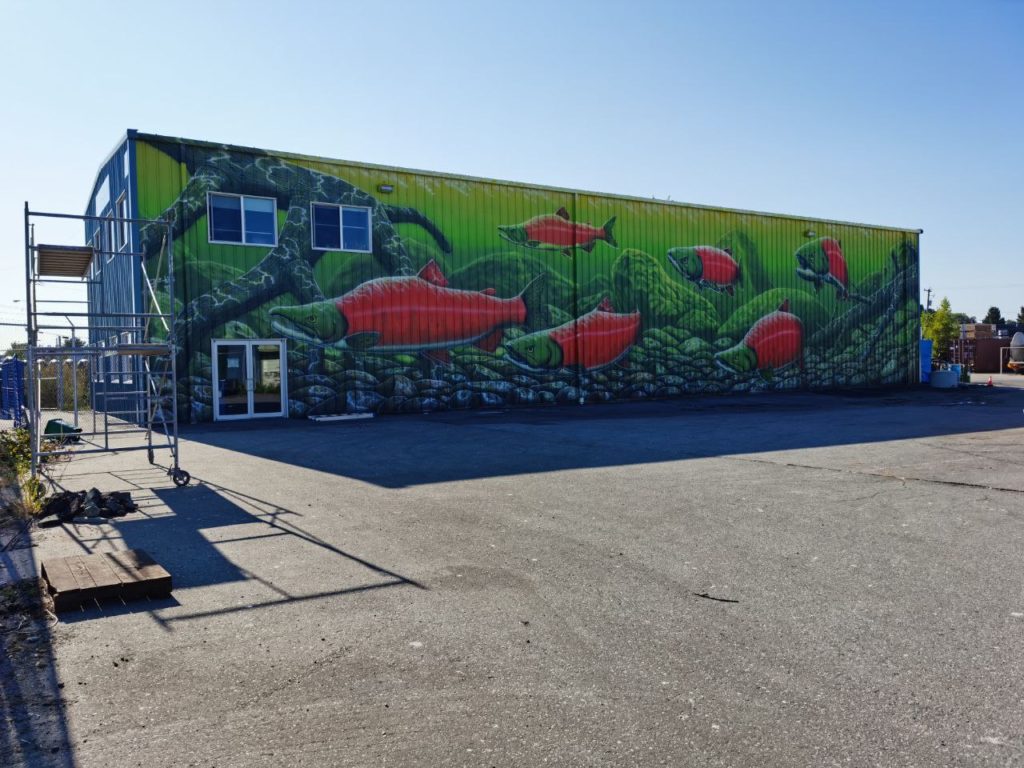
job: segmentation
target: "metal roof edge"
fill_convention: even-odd
[[[94,181],[82,215],[88,215],[88,209],[96,192],[100,175],[104,168],[123,146],[127,140],[134,138],[136,131],[133,129],[128,129],[122,137],[118,141],[104,159],[99,165],[94,175]]]
[[[373,163],[284,151],[271,150],[254,147],[134,131],[130,132],[131,138],[144,141],[149,139],[200,147],[225,149],[242,152],[257,153],[287,159],[345,165],[367,169],[405,173],[470,182],[494,184],[525,189],[577,194],[707,211],[764,217],[794,221],[856,227],[905,233],[922,234],[924,230],[920,228],[891,226],[841,220],[699,204],[572,188],[507,180]]]

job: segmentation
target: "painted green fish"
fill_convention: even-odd
[[[840,241],[829,237],[823,237],[807,243],[796,250],[795,255],[798,265],[796,272],[799,277],[812,283],[818,292],[825,283],[834,287],[840,299],[850,299],[864,302],[864,298],[850,292],[847,264]]]
[[[594,310],[559,326],[519,337],[508,344],[506,348],[509,359],[519,366],[532,371],[567,369],[597,370],[613,364],[622,359],[636,341],[641,325],[640,312],[616,313],[606,297]]]
[[[612,232],[616,219],[613,215],[601,228],[582,222],[573,222],[567,210],[563,206],[554,214],[540,215],[518,225],[504,225],[498,227],[499,235],[510,242],[529,248],[558,251],[569,257],[573,256],[573,248],[577,247],[588,253],[593,249],[596,242],[602,240],[613,246],[618,246]]]
[[[732,373],[746,374],[756,370],[767,380],[771,380],[775,371],[798,362],[803,369],[803,324],[797,316],[791,313],[788,298],[776,310],[760,318],[750,329],[738,344],[715,355],[715,364]]]

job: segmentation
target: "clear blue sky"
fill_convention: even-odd
[[[5,0],[0,5],[0,102],[5,171],[0,191],[0,319],[10,319],[23,292],[22,202],[43,210],[83,211],[96,169],[126,128],[358,160],[733,207],[922,228],[922,285],[950,298],[956,310],[981,316],[992,303],[1013,318],[1024,301],[1024,263],[1019,234],[1024,205],[1024,3],[1002,0],[903,2],[569,2],[263,2],[81,3]]]

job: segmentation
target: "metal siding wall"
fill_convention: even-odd
[[[437,226],[453,247],[446,253],[424,226],[411,222],[393,224],[415,272],[433,259],[446,277],[449,287],[478,295],[444,293],[432,321],[454,341],[430,356],[408,349],[318,347],[291,337],[287,364],[291,415],[367,410],[386,412],[670,397],[686,394],[913,384],[916,380],[917,302],[917,233],[730,211],[388,169],[288,155],[289,175],[314,183],[318,173],[343,180],[387,206],[411,209]],[[309,196],[303,187],[271,188],[255,162],[261,153],[228,148],[232,171],[213,158],[225,149],[187,142],[143,140],[139,144],[139,214],[150,218],[177,203],[192,174],[205,167],[223,175],[226,193],[277,195],[280,234],[290,201],[300,200],[308,215]],[[189,367],[180,395],[196,420],[211,418],[209,338],[275,337],[270,311],[297,303],[272,280],[247,299],[253,309],[187,338]],[[181,305],[227,286],[257,265],[271,248],[209,244],[205,214],[194,220],[176,241]],[[407,279],[386,270],[380,255],[334,252],[312,257],[317,283],[326,298],[340,298],[368,280]],[[554,215],[563,206],[579,232],[597,232],[590,251],[578,246],[570,259],[553,246],[512,242],[499,230]],[[732,286],[701,285],[685,277],[667,258],[670,248],[728,249],[741,272]],[[544,288],[531,287],[526,323],[504,322],[502,345],[492,352],[479,348],[483,340],[456,342],[479,330],[477,320],[493,303],[483,290],[512,301],[538,276]],[[778,322],[799,325],[802,343],[787,351],[760,349],[752,369],[727,370],[731,360],[750,361],[751,328]],[[825,237],[839,240],[849,279],[845,288],[827,267],[811,279],[798,277],[796,251],[802,247],[821,250]],[[528,365],[523,353],[530,342],[549,347],[556,338],[562,355],[579,361],[575,366]],[[642,321],[632,344],[607,331],[638,311]],[[381,290],[368,301],[382,316],[397,312]],[[605,242],[599,230],[613,215],[615,247]],[[610,300],[612,313],[592,315],[603,298]],[[777,320],[777,312],[788,299],[791,319]],[[898,251],[911,263],[898,267],[892,258]],[[395,187],[391,194],[377,192],[385,182]]]
[[[106,222],[87,221],[85,225],[86,242],[94,243],[96,232],[100,232],[100,247],[105,251],[118,251],[114,256],[109,253],[97,253],[94,260],[95,270],[91,279],[99,282],[86,286],[89,312],[99,314],[88,321],[95,326],[123,326],[128,320],[115,314],[136,312],[136,288],[138,281],[138,269],[136,259],[129,255],[120,255],[121,250],[131,253],[134,241],[132,232],[124,249],[115,249],[115,243],[110,242]],[[86,210],[87,215],[106,217],[117,215],[116,205],[122,195],[128,196],[131,216],[134,210],[131,206],[130,168],[123,163],[126,142],[119,145],[98,173]],[[102,382],[95,385],[96,404],[99,409],[126,410],[135,409],[136,397],[120,393],[134,390],[137,372],[130,367],[129,358],[109,357],[101,360],[102,371],[117,375],[104,377]],[[102,342],[109,345],[119,333],[114,327],[90,329],[89,343]],[[99,211],[95,206],[96,194],[105,180],[109,186],[109,199]]]

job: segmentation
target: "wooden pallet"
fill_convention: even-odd
[[[143,550],[120,551],[45,560],[41,565],[42,576],[54,601],[54,609],[58,612],[80,607],[82,603],[113,598],[128,601],[147,597],[160,598],[169,596],[172,590],[172,578],[170,573],[157,563]]]

